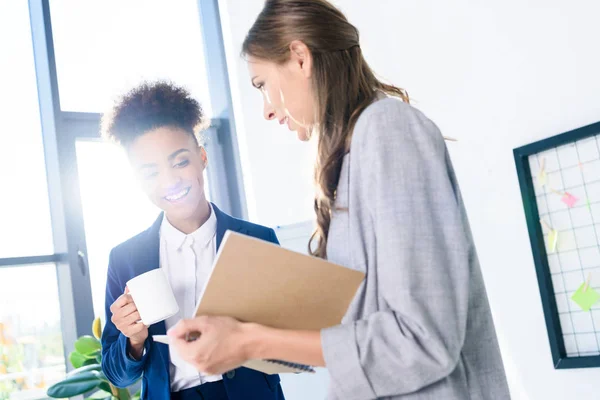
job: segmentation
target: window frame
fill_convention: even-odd
[[[50,12],[49,0],[28,0],[40,114],[52,228],[54,252],[50,254],[0,258],[0,267],[17,267],[48,263],[56,266],[64,353],[67,370],[72,370],[67,355],[71,352],[78,337],[91,334],[91,325],[94,317],[87,256],[87,251],[75,146],[78,139],[98,139],[101,114],[61,111]],[[206,54],[212,55],[205,58],[214,117],[205,134],[211,162],[207,171],[212,200],[223,210],[238,218],[247,218],[246,202],[239,153],[220,16],[218,0],[198,0],[199,17]]]

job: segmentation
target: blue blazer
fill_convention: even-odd
[[[110,305],[124,292],[127,281],[136,276],[159,267],[159,235],[163,216],[162,213],[150,228],[116,247],[110,252],[106,292],[106,323],[102,336],[102,369],[108,380],[118,387],[128,387],[142,377],[142,399],[157,399],[162,400],[170,398],[170,376],[169,372],[170,360],[168,345],[153,342],[152,335],[166,335],[166,327],[164,321],[149,326],[149,336],[145,344],[145,355],[138,361],[128,357],[127,339],[115,326],[111,321]],[[223,375],[224,384],[230,400],[284,400],[279,375],[268,375],[242,367]],[[226,231],[230,230],[279,244],[273,229],[236,219],[222,212],[213,205],[217,221],[216,239],[218,248]]]

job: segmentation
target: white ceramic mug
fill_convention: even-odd
[[[176,314],[180,310],[171,287],[163,270],[158,268],[137,276],[127,282],[127,286],[139,313],[143,324],[148,326],[166,319]]]

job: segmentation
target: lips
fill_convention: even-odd
[[[191,188],[191,186],[190,186],[177,191],[178,192],[172,192],[168,195],[163,197],[165,200],[171,202],[176,202],[181,200],[186,197],[189,193]]]

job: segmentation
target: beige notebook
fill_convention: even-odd
[[[229,316],[244,322],[252,322],[280,329],[309,330],[319,330],[340,324],[343,317],[364,278],[364,273],[346,268],[327,261],[288,250],[274,244],[241,234],[228,231],[224,237],[218,253],[212,273],[205,287],[204,293],[196,312],[197,316],[202,315]],[[313,372],[312,367],[275,360],[252,360],[243,366],[269,374],[291,372]]]

